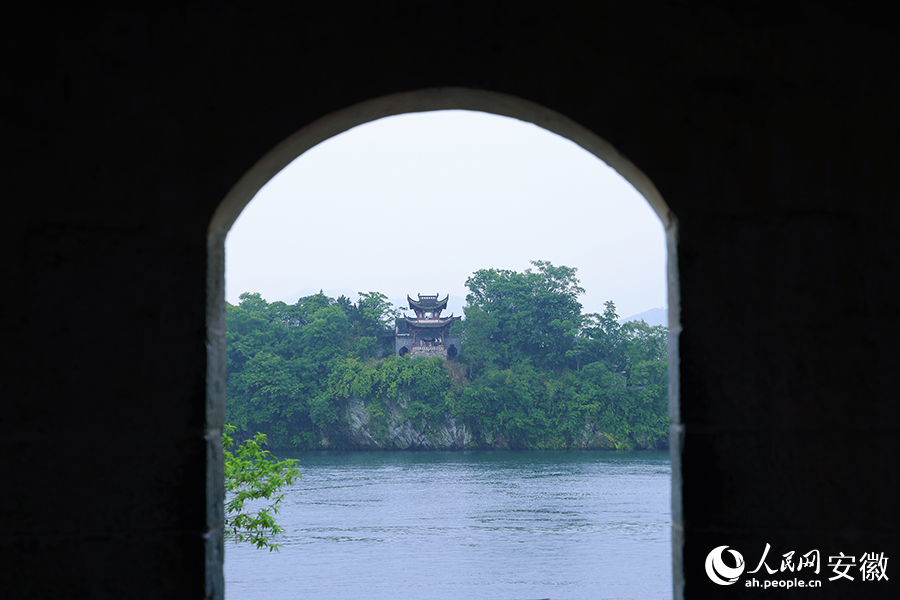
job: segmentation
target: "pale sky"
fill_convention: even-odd
[[[382,292],[405,309],[405,295],[430,294],[451,295],[450,310],[462,315],[467,277],[480,268],[525,270],[533,259],[574,267],[586,293],[580,298],[586,312],[602,312],[605,300],[614,300],[619,316],[625,317],[666,305],[664,231],[661,223],[644,198],[602,161],[570,141],[531,124],[504,117],[468,111],[439,111],[390,117],[360,126],[322,143],[300,156],[261,189],[234,224],[226,240],[226,300],[235,305],[242,292],[259,292],[265,300],[295,303],[299,297],[322,291],[332,297],[372,291]]]

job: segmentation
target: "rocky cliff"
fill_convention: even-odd
[[[468,427],[459,423],[453,417],[446,417],[438,422],[429,422],[422,418],[413,420],[407,417],[408,395],[402,395],[399,400],[385,403],[384,409],[373,410],[357,398],[351,398],[345,409],[345,425],[337,434],[330,437],[322,436],[322,448],[336,447],[364,450],[372,449],[393,450],[457,450],[479,446],[473,442],[473,436]]]
[[[508,441],[498,432],[474,431],[468,426],[449,416],[430,421],[423,418],[411,419],[407,417],[409,401],[408,395],[402,395],[397,401],[385,402],[383,407],[366,406],[361,399],[352,398],[345,407],[345,426],[330,436],[323,436],[321,442],[322,449],[336,448],[359,450],[452,450],[475,449],[509,449]],[[630,444],[625,446],[618,440],[589,423],[585,427],[575,448],[611,450],[634,447]],[[638,443],[637,450],[645,447]]]

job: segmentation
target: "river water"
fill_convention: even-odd
[[[371,600],[536,600],[671,599],[670,462],[668,452],[602,452],[542,451],[538,452],[376,452],[279,454],[279,458],[299,458],[303,478],[287,490],[278,520],[287,530],[277,538],[281,552],[272,553],[244,544],[225,542],[226,600],[362,599]]]

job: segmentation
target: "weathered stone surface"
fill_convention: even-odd
[[[426,357],[434,357],[447,358],[447,349],[443,347],[415,346],[410,349],[409,354],[411,358]]]
[[[346,414],[349,425],[343,433],[345,442],[349,447],[357,449],[439,450],[458,450],[470,447],[473,439],[471,433],[467,427],[458,423],[454,418],[447,417],[436,423],[418,419],[414,422],[405,416],[404,410],[408,405],[408,396],[402,396],[398,400],[385,403],[384,419],[374,420],[361,399],[354,398],[349,401],[346,410]]]
[[[616,440],[611,436],[603,432],[592,423],[588,423],[585,427],[580,443],[580,447],[586,449],[594,449],[613,450],[617,449]]]
[[[322,449],[338,447],[360,450],[451,450],[474,449],[509,449],[509,442],[501,433],[489,431],[475,431],[448,415],[436,422],[430,422],[422,418],[412,420],[406,417],[405,411],[411,398],[404,394],[398,400],[384,402],[384,418],[373,419],[370,408],[359,398],[352,398],[347,404],[345,411],[347,425],[341,432],[339,445],[327,437],[322,438]],[[655,447],[638,439],[636,444],[627,444],[602,430],[593,423],[587,423],[580,438],[571,448],[591,450],[651,449]]]
[[[2,79],[4,174],[2,255],[3,409],[0,413],[0,450],[6,461],[0,510],[1,597],[6,598],[221,598],[221,450],[215,447],[223,404],[224,235],[253,193],[295,156],[268,154],[295,139],[313,145],[414,99],[404,110],[472,109],[525,118],[589,148],[631,179],[668,225],[672,362],[674,575],[676,597],[707,598],[722,594],[704,573],[704,558],[715,545],[792,550],[900,555],[900,405],[897,401],[900,248],[897,170],[900,92],[897,20],[871,6],[813,0],[780,5],[777,13],[750,3],[634,2],[398,3],[259,2],[250,6],[191,3],[177,9],[162,3],[109,10],[77,4],[15,4],[9,10]],[[900,598],[900,576],[888,582],[856,582],[815,591],[815,597]],[[474,100],[441,101],[453,89],[483,94]],[[392,245],[388,259],[402,265],[406,241]],[[734,587],[728,597],[759,598],[758,590]]]

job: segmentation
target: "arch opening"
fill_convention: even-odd
[[[208,241],[209,263],[207,286],[207,318],[210,361],[207,383],[208,412],[211,434],[224,422],[225,390],[224,296],[225,238],[240,213],[261,188],[293,160],[319,143],[359,125],[390,116],[411,113],[456,109],[482,112],[514,118],[534,124],[574,142],[614,169],[640,192],[660,219],[665,229],[669,247],[668,282],[668,302],[670,335],[669,348],[669,390],[670,413],[677,408],[677,358],[675,354],[678,325],[678,303],[675,267],[672,263],[675,228],[675,222],[655,187],[640,171],[600,138],[562,116],[523,100],[498,94],[449,88],[396,95],[370,101],[325,117],[313,123],[279,145],[256,164],[236,185],[220,205],[210,225]],[[677,480],[676,461],[673,461],[673,507],[679,505],[674,493],[681,488]],[[208,501],[222,503],[214,490]],[[677,534],[673,531],[673,543],[677,552]],[[673,433],[671,447],[675,451],[677,442]],[[216,561],[212,559],[210,569],[216,569]],[[210,480],[214,485],[217,474],[212,474]]]

